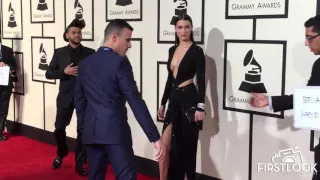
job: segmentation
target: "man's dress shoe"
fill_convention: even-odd
[[[75,170],[78,174],[80,176],[88,176],[88,171],[81,166],[77,166],[76,165]]]
[[[7,137],[3,136],[5,135],[0,134],[0,141],[6,141],[7,139]]]
[[[61,156],[57,156],[54,160],[53,162],[52,169],[57,169],[61,167],[62,161],[63,158],[59,157]]]

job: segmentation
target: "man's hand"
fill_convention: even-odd
[[[269,105],[269,101],[267,96],[257,93],[252,93],[252,97],[250,98],[250,102],[251,106],[258,108],[264,107]]]
[[[7,65],[3,62],[0,62],[0,67],[3,67]]]
[[[72,67],[73,63],[69,64],[64,70],[64,73],[68,75],[72,75],[77,76],[78,68],[78,66]]]
[[[156,159],[158,162],[163,160],[163,159],[165,155],[165,146],[163,145],[161,140],[159,140],[154,143],[155,147],[157,150]]]

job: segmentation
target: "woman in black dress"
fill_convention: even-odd
[[[196,161],[197,147],[199,131],[202,127],[202,121],[205,116],[204,108],[205,90],[205,59],[203,49],[195,44],[192,29],[193,29],[191,17],[185,14],[179,16],[175,23],[176,39],[176,44],[169,49],[169,57],[167,65],[168,73],[168,77],[165,88],[160,107],[158,111],[158,118],[164,120],[164,124],[162,138],[168,152],[164,160],[159,162],[160,174],[160,180],[182,180],[186,179],[191,180],[195,180],[196,168]],[[168,108],[164,117],[165,107],[168,100],[169,100]],[[196,75],[198,90],[193,81],[193,80]]]

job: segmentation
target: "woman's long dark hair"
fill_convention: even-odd
[[[192,20],[190,16],[188,14],[184,13],[184,14],[178,16],[175,22],[174,26],[176,26],[178,21],[181,20],[185,20],[190,22],[191,26],[193,26]],[[179,45],[180,41],[178,37],[176,31],[175,33],[175,45]],[[193,31],[192,29],[190,36],[190,40],[194,43]]]

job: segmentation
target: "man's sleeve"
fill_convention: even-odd
[[[317,86],[319,85],[320,67],[320,61],[319,59],[315,61],[312,67],[311,75],[308,81],[307,86]]]
[[[64,70],[60,68],[58,62],[57,55],[56,51],[55,51],[51,61],[50,62],[50,63],[46,71],[45,75],[47,79],[63,79],[61,78],[65,77]]]
[[[272,108],[274,111],[275,112],[286,110],[293,109],[293,95],[286,95],[282,96],[272,96],[271,99],[271,103],[269,102],[271,104]],[[320,84],[319,78],[320,76],[320,60],[318,59],[313,65],[311,73],[311,75],[308,81],[307,86],[316,86]]]
[[[273,105],[271,105],[271,106],[275,113],[276,112],[283,111],[293,109],[293,95],[284,95],[282,96],[272,96],[271,98],[271,102],[268,103]]]
[[[118,83],[122,93],[125,97],[129,104],[134,114],[134,115],[150,142],[154,142],[160,139],[160,135],[156,126],[155,125],[146,105],[139,92],[134,79],[133,74],[132,67],[127,59],[123,58],[125,59],[122,61],[117,69],[116,75],[117,77]]]
[[[14,70],[12,71],[16,71],[16,60],[14,56],[12,48],[6,47],[4,47],[3,50],[4,52],[2,53],[7,54],[5,55],[11,58],[9,59],[0,59],[0,62],[2,62],[8,65],[9,66],[11,71]]]
[[[9,66],[11,71],[16,71],[16,60],[13,53],[13,51],[10,47],[10,51],[9,54],[10,52],[10,57],[11,57],[7,64],[9,65],[7,66]]]
[[[82,86],[80,73],[78,73],[78,75],[76,79],[76,84],[74,94],[75,107],[76,111],[77,119],[77,130],[83,131],[84,115],[85,109],[87,105],[87,101],[85,97],[84,91]]]

